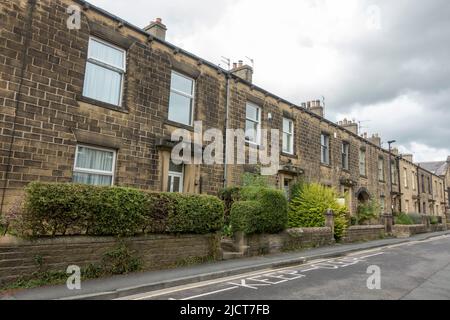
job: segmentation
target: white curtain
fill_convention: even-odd
[[[73,178],[73,182],[78,183],[93,185],[99,185],[110,186],[112,183],[112,176],[108,176],[92,174],[83,173],[75,172]]]
[[[118,72],[99,66],[88,61],[86,68],[85,80],[84,87],[83,95],[90,98],[115,105],[119,105],[120,103],[121,86],[122,80],[122,74]]]
[[[112,180],[113,162],[114,152],[106,151],[84,147],[78,147],[76,162],[76,169],[81,170],[86,169],[103,171],[111,173],[109,174],[100,174],[80,172],[74,172],[73,182],[80,183],[96,185],[112,185]]]

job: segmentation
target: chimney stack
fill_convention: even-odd
[[[320,100],[315,100],[311,101],[306,102],[306,104],[302,104],[302,105],[306,105],[306,109],[317,115],[321,117],[324,117],[324,109],[322,105]]]
[[[151,22],[149,26],[145,27],[144,30],[149,33],[153,36],[161,40],[165,40],[167,28],[162,22],[162,19],[160,18],[156,18],[156,20]]]
[[[378,146],[381,147],[381,137],[376,133],[377,134],[373,134],[369,139],[369,141]]]
[[[338,126],[339,125],[355,134],[358,134],[358,125],[356,121],[348,120],[346,118],[342,121],[338,122]]]
[[[233,62],[233,68],[229,71],[233,74],[246,81],[250,83],[252,83],[253,72],[253,68],[251,66],[244,64],[242,60],[239,60],[238,63]]]
[[[404,154],[403,153],[402,158],[408,161],[413,162],[413,155],[411,154]]]

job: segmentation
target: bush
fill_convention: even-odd
[[[415,223],[411,216],[405,213],[399,213],[395,218],[395,224],[402,225],[414,225]]]
[[[422,224],[423,221],[422,214],[418,213],[409,213],[408,216],[413,220],[413,224]]]
[[[224,211],[224,205],[217,197],[205,195],[199,195],[172,193],[152,193],[150,197],[151,208],[147,214],[150,230],[152,226],[158,225],[160,229],[155,231],[170,233],[187,233],[204,234],[217,231],[222,230],[224,223],[223,213]]]
[[[151,193],[131,188],[111,187],[104,187],[75,184],[47,184],[34,182],[26,188],[26,197],[24,211],[22,218],[22,228],[33,236],[86,234],[100,236],[128,236],[148,232],[189,233],[206,233],[223,229],[223,204],[218,198],[210,196],[161,193]]]
[[[430,219],[430,224],[435,225],[439,223],[439,221],[438,217],[434,216],[431,216]]]
[[[224,209],[225,223],[228,223],[228,221],[231,209],[233,203],[240,200],[240,195],[241,187],[235,186],[234,187],[230,187],[224,188],[223,189],[219,191],[218,197],[223,201],[224,205]]]
[[[343,236],[348,225],[347,216],[348,209],[344,206],[339,205],[336,200],[338,196],[335,190],[319,184],[314,183],[312,184],[303,184],[302,186],[297,192],[296,196],[292,198],[289,208],[288,221],[288,226],[292,228],[303,227],[325,227],[325,213],[328,209],[332,209],[334,213],[335,237],[338,241]]]
[[[251,173],[247,172],[242,175],[242,185],[245,187],[256,187],[267,188],[271,187],[267,176],[265,176],[258,174]]]
[[[284,194],[281,190],[257,187],[246,187],[242,188],[240,196],[242,200],[234,203],[231,209],[231,224],[233,232],[242,231],[247,234],[260,233],[277,233],[285,229],[287,221],[287,200]]]
[[[358,224],[363,224],[370,223],[371,220],[376,218],[380,216],[379,215],[381,208],[377,201],[374,198],[372,199],[366,203],[361,203],[358,205],[357,212],[357,218]]]

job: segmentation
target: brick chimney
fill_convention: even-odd
[[[317,115],[321,116],[319,117],[324,117],[324,108],[322,105],[320,100],[312,100],[314,101],[309,101],[303,104],[302,105],[306,107],[306,109]]]
[[[402,158],[408,161],[413,162],[413,154],[404,154],[403,153]]]
[[[377,133],[375,134],[374,134],[370,137],[368,139],[369,141],[378,146],[381,147],[381,138]]]
[[[250,66],[245,64],[244,65],[242,60],[239,60],[238,63],[233,63],[233,68],[229,71],[233,74],[234,74],[240,78],[250,83],[252,83],[253,72],[253,68]]]
[[[160,18],[156,18],[156,20],[151,22],[149,26],[145,27],[144,30],[149,33],[153,36],[161,40],[165,40],[167,28],[162,22],[162,19]]]
[[[355,134],[358,134],[358,123],[355,121],[344,119],[343,121],[339,121],[338,124],[339,125],[344,128],[350,131]]]

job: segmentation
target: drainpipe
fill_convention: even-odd
[[[398,178],[398,188],[399,196],[398,194],[399,200],[399,212],[402,212],[402,194],[401,190],[402,190],[401,184],[402,184],[401,180],[400,167],[400,162],[401,156],[397,156],[399,157],[396,157],[396,162]]]
[[[9,176],[11,169],[12,147],[14,143],[14,139],[16,132],[17,111],[21,100],[21,90],[23,86],[23,82],[27,61],[27,53],[32,35],[32,24],[33,14],[36,4],[36,0],[28,0],[27,16],[25,25],[23,39],[24,37],[24,42],[21,53],[22,55],[18,88],[15,94],[15,108],[13,121],[12,132],[10,138],[6,163],[6,170],[4,178],[4,182],[0,204],[0,213],[4,212],[3,211],[6,189],[8,185],[9,180]]]
[[[417,183],[418,199],[418,205],[419,213],[421,213],[421,195],[421,187],[419,175],[419,167],[417,164],[416,168],[417,176]]]
[[[224,129],[224,169],[223,186],[226,187],[228,186],[228,181],[227,176],[228,172],[227,153],[227,132],[229,119],[229,115],[230,93],[230,80],[231,76],[228,72],[225,76],[226,78],[226,101],[225,105],[226,113]]]

